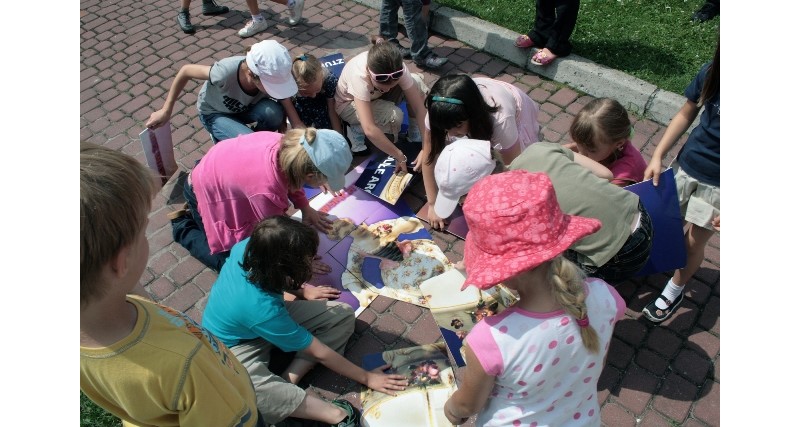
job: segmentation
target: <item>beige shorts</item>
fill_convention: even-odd
[[[720,215],[720,191],[719,187],[703,183],[688,175],[676,162],[673,166],[674,170],[678,196],[682,216],[685,221],[710,230],[714,230],[711,224],[712,219]]]
[[[402,89],[397,85],[391,90],[379,98],[370,102],[375,123],[383,133],[393,135],[396,142],[401,128],[404,117],[404,113],[398,104],[405,99]],[[351,102],[345,106],[339,114],[344,121],[350,124],[361,124],[355,106],[355,102]],[[417,73],[410,73],[411,76],[414,81],[416,86],[421,92],[423,99],[427,94],[429,89],[425,83],[422,75]],[[409,115],[413,114],[409,108]]]

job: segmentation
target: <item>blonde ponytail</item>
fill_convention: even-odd
[[[583,343],[587,350],[593,353],[599,353],[599,338],[597,333],[590,323],[588,316],[588,311],[585,303],[586,295],[584,287],[586,276],[580,268],[562,256],[557,257],[552,260],[549,267],[550,281],[554,298],[565,310],[568,314],[574,317],[579,326]]]

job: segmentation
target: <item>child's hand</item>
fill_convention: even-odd
[[[322,258],[318,255],[316,255],[312,261],[312,274],[317,275],[325,275],[331,272],[331,267],[327,264],[319,260]]]
[[[416,172],[421,172],[422,164],[423,160],[422,156],[423,154],[424,153],[420,152],[417,157],[411,164],[413,167],[413,171]]]
[[[720,217],[718,214],[712,221],[712,226],[716,231],[720,231]]]
[[[336,299],[341,295],[341,291],[335,288],[328,286],[322,286],[304,285],[302,289],[302,297],[306,300],[323,300]]]
[[[387,374],[383,373],[383,370],[390,368],[391,364],[386,364],[367,372],[367,386],[371,389],[393,396],[397,394],[393,391],[396,390],[403,391],[409,383],[405,376],[397,374]]]
[[[327,215],[322,215],[317,211],[311,207],[307,207],[302,210],[302,222],[307,224],[324,233],[327,233],[332,227],[333,221],[328,218]]]
[[[344,189],[337,191],[333,191],[329,186],[327,182],[320,187],[324,194],[332,193],[335,198],[344,194]]]
[[[653,157],[645,170],[644,175],[644,180],[653,179],[653,185],[657,187],[662,167],[661,160]]]
[[[435,212],[433,203],[430,203],[428,211],[428,221],[431,227],[435,230],[443,231],[446,227],[446,223],[445,219],[438,216]]]

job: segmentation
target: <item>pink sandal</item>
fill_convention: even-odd
[[[514,45],[519,48],[529,48],[533,46],[534,44],[533,40],[528,37],[528,36],[523,34],[523,35],[518,36],[515,41]]]
[[[544,66],[548,65],[554,61],[557,57],[556,55],[544,53],[544,49],[535,52],[531,59],[531,63],[538,66]]]

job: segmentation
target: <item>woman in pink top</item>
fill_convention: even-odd
[[[647,164],[639,151],[630,141],[633,136],[633,128],[626,109],[616,100],[608,98],[598,98],[591,101],[579,111],[570,127],[570,135],[575,143],[570,145],[571,149],[599,163],[609,169],[613,177],[611,182],[619,186],[625,186],[642,181]]]
[[[249,236],[258,221],[270,216],[285,215],[291,204],[302,212],[303,221],[324,232],[330,228],[331,221],[311,207],[302,188],[304,184],[315,187],[323,186],[332,191],[340,191],[344,185],[344,176],[353,160],[347,142],[341,134],[333,130],[308,128],[290,130],[285,135],[273,132],[257,132],[222,141],[212,147],[194,168],[184,186],[185,208],[170,214],[174,239],[208,267],[219,271],[227,258],[231,246]]]
[[[447,144],[458,138],[466,138],[489,141],[492,148],[498,150],[505,164],[509,164],[528,146],[539,141],[539,125],[537,120],[539,107],[529,96],[511,84],[501,81],[483,77],[472,78],[466,74],[443,76],[433,85],[425,101],[428,112],[425,123],[422,151],[414,169],[422,171],[426,194],[429,204],[435,204],[438,190],[433,173],[437,158]],[[428,220],[434,229],[444,228],[445,220],[437,216],[433,210],[428,209]]]
[[[546,174],[515,170],[486,177],[477,182],[466,197],[464,213],[470,230],[466,240],[464,259],[467,275],[465,284],[487,289],[501,282],[519,294],[519,302],[496,315],[485,318],[475,325],[465,339],[466,370],[459,388],[444,405],[444,415],[454,424],[461,424],[477,412],[476,426],[601,426],[597,388],[598,380],[604,366],[615,323],[624,316],[625,303],[615,289],[600,279],[587,279],[577,266],[561,255],[569,246],[600,228],[600,220],[564,214],[559,206],[552,183]]]

